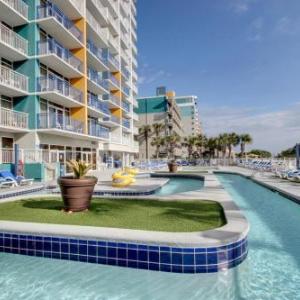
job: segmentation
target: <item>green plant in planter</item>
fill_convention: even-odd
[[[72,170],[73,174],[75,179],[81,179],[85,177],[88,172],[92,167],[92,165],[83,161],[81,161],[71,160],[67,162],[68,167]]]

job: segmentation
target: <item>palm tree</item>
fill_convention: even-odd
[[[162,123],[154,123],[153,125],[152,123],[152,128],[154,133],[156,137],[160,137],[159,136],[161,132],[165,127],[166,126]]]
[[[161,137],[157,136],[159,137],[154,137],[151,143],[151,145],[156,147],[156,159],[160,158],[159,157],[160,149],[160,147],[165,145],[165,138]]]
[[[178,147],[178,143],[180,142],[181,138],[178,134],[173,134],[166,137],[166,143],[168,146],[168,151],[170,155],[171,159],[174,159],[174,152],[176,147]]]
[[[236,133],[232,132],[233,133],[228,134],[227,141],[228,151],[229,149],[228,157],[231,158],[232,150],[232,148],[237,146],[240,142],[240,138]]]
[[[246,144],[250,144],[254,141],[253,140],[250,134],[241,134],[239,137],[240,141],[241,151],[241,157],[243,157],[245,153],[245,150]]]
[[[207,140],[207,147],[209,152],[210,158],[213,158],[215,155],[215,150],[217,150],[218,146],[218,139],[216,137],[212,137]]]
[[[189,136],[184,139],[183,146],[187,148],[188,154],[189,159],[191,159],[192,153],[193,155],[194,146],[196,145],[197,139],[195,136]]]
[[[223,133],[218,136],[218,150],[222,152],[223,159],[225,157],[227,149],[228,143],[228,135],[227,133]]]
[[[207,139],[205,135],[200,134],[196,137],[196,141],[195,143],[198,149],[199,158],[200,157],[202,157],[202,154],[205,147],[206,147]]]
[[[139,128],[139,137],[140,139],[145,141],[146,149],[146,158],[148,161],[149,155],[149,151],[148,147],[149,139],[152,133],[150,125],[143,125],[143,126]]]

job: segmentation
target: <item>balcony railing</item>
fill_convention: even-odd
[[[124,86],[122,88],[123,93],[129,96],[130,94],[130,89]]]
[[[102,126],[95,121],[89,121],[89,135],[106,139],[109,139],[109,135],[110,131],[108,128]]]
[[[90,12],[87,9],[86,13],[87,17],[87,21],[90,25],[105,42],[106,43],[107,43],[108,37],[108,31],[102,27],[101,26]]]
[[[74,36],[75,36],[81,43],[83,39],[83,35],[81,31],[75,26],[74,22],[69,19],[68,18],[58,7],[53,4],[49,3],[46,3],[48,4],[38,6],[37,9],[37,18],[40,19],[51,17],[53,17]]]
[[[26,113],[16,111],[3,108],[1,108],[0,111],[1,111],[0,116],[0,125],[6,127],[10,127],[20,129],[28,129],[28,114]]]
[[[119,98],[112,94],[106,94],[104,95],[103,96],[103,100],[106,101],[110,101],[114,103],[119,106],[120,106],[120,98]]]
[[[21,90],[25,92],[28,92],[28,77],[13,70],[5,66],[1,65],[0,66],[0,82],[3,84],[19,90]]]
[[[125,111],[130,112],[130,104],[128,103],[123,101],[122,103],[122,107]]]
[[[105,117],[104,116],[103,121],[110,121],[116,123],[116,124],[120,124],[120,118],[117,117],[113,115],[109,116],[111,117]]]
[[[122,68],[122,72],[124,76],[128,81],[130,77],[130,72],[124,67],[126,66],[122,66],[121,70]]]
[[[109,73],[107,76],[108,81],[109,80],[115,85],[119,87],[120,86],[120,82],[113,74]]]
[[[87,42],[87,49],[99,59],[97,60],[100,60],[103,64],[107,66],[107,59],[105,57],[103,49],[99,48],[89,40]]]
[[[39,113],[37,117],[37,125],[39,129],[57,129],[78,133],[83,133],[83,127],[84,129],[83,123],[79,121],[63,115],[59,115],[54,113]]]
[[[130,120],[126,119],[123,119],[122,121],[122,125],[127,128],[130,129],[131,125],[130,127]]]
[[[110,61],[118,70],[120,65],[120,64],[118,60],[108,51],[108,61]]]
[[[88,77],[91,81],[95,82],[95,83],[103,88],[103,89],[108,90],[108,84],[107,80],[104,80],[98,72],[90,68],[88,70]]]
[[[110,111],[108,107],[108,104],[104,102],[99,100],[97,96],[90,94],[88,94],[88,105],[93,108],[102,112],[108,115],[110,115]]]
[[[0,40],[4,43],[12,47],[22,53],[26,55],[28,54],[28,41],[15,32],[4,25],[5,24],[0,23]]]
[[[54,39],[47,39],[47,41],[42,41],[38,42],[38,54],[41,55],[54,54],[63,60],[77,70],[81,72],[83,71],[83,66],[82,61],[77,58],[67,49],[58,44]]]
[[[1,0],[5,3],[12,8],[17,11],[24,17],[27,19],[28,19],[28,6],[24,1],[20,0]]]
[[[79,90],[71,86],[70,83],[58,77],[50,75],[46,76],[43,76],[37,79],[37,91],[40,92],[56,92],[64,96],[72,99],[78,102],[82,103],[83,101],[83,93]]]

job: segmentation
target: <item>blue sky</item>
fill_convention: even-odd
[[[200,115],[206,135],[213,135],[223,131],[249,132],[253,135],[255,143],[251,146],[273,150],[274,153],[300,141],[300,66],[300,0],[138,0],[139,96],[152,96],[157,85],[165,85],[170,89],[174,89],[178,95],[194,94],[199,97]]]

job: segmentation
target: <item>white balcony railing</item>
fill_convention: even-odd
[[[28,90],[28,77],[13,70],[9,68],[4,66],[0,66],[0,82],[5,85],[22,91],[27,92]]]
[[[104,40],[106,44],[107,43],[108,37],[108,32],[106,28],[101,27],[101,26],[90,12],[87,9],[86,13],[87,17],[87,21],[93,30],[97,32],[97,34],[102,38],[100,39]]]
[[[4,25],[5,24],[0,23],[0,40],[4,43],[12,47],[20,52],[24,53],[26,56],[28,53],[28,41],[19,35],[9,28]]]
[[[27,113],[19,112],[16,111],[3,108],[1,108],[0,111],[1,111],[0,116],[0,125],[6,127],[10,127],[20,129],[28,129],[28,115]]]
[[[22,0],[1,0],[5,3],[12,8],[18,12],[24,17],[27,19],[28,19],[28,5]]]

